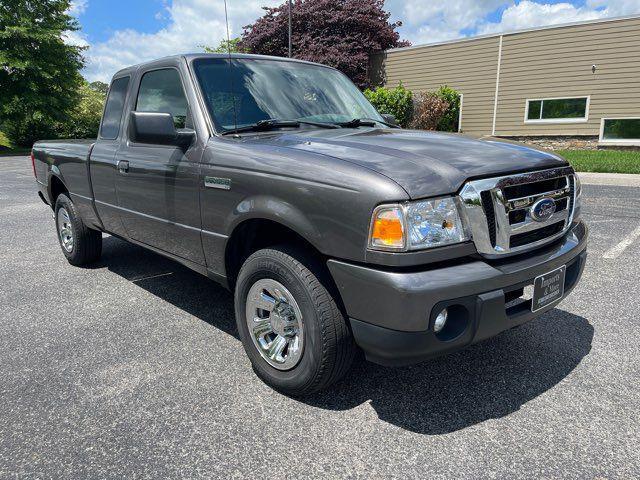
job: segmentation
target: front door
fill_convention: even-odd
[[[196,263],[204,264],[200,234],[201,225],[199,199],[199,164],[201,151],[195,147],[196,141],[189,150],[171,146],[135,143],[130,141],[123,142],[117,153],[117,173],[116,188],[120,213],[127,235],[135,240]],[[175,67],[148,70],[140,79],[136,98],[131,102],[134,111],[170,113],[173,117],[176,128],[190,127],[189,107],[179,72]]]

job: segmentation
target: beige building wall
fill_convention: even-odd
[[[492,125],[498,57],[499,37],[493,37],[426,47],[417,47],[387,52],[384,64],[386,79],[385,86],[396,86],[401,82],[407,88],[415,92],[433,90],[443,85],[447,85],[463,93],[462,129],[466,132],[483,134],[491,130]]]
[[[384,64],[387,86],[395,86],[401,81],[408,88],[415,91],[432,90],[443,84],[447,84],[463,93],[462,131],[473,134],[493,134],[495,105],[495,134],[501,136],[575,135],[598,135],[602,117],[640,117],[640,17],[526,31],[436,45],[391,50],[385,53]],[[526,99],[589,96],[588,120],[579,122],[525,123]],[[498,84],[498,102],[494,98]],[[500,65],[498,82],[498,61]]]

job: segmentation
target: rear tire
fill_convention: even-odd
[[[283,246],[256,251],[245,261],[239,273],[235,290],[235,309],[237,325],[243,345],[257,375],[266,383],[278,391],[293,396],[307,395],[322,390],[342,378],[351,365],[356,351],[356,347],[344,316],[330,292],[321,281],[324,277],[321,265],[299,250]],[[278,342],[288,342],[280,354],[271,355]],[[267,303],[256,304],[256,297]],[[260,304],[272,310],[261,309]]]
[[[55,218],[59,242],[63,253],[71,265],[79,266],[96,262],[100,258],[102,250],[102,233],[86,226],[79,215],[75,206],[69,197],[65,194],[61,194],[56,198],[55,209]]]

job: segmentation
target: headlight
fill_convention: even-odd
[[[580,217],[580,212],[582,203],[581,199],[582,195],[582,186],[579,178],[577,173],[574,173],[575,202],[573,214],[574,221]]]
[[[456,198],[452,197],[444,197],[402,204],[382,205],[375,209],[371,224],[369,244],[369,248],[377,250],[399,251],[416,250],[448,245],[466,241],[470,238],[465,229],[458,210]]]

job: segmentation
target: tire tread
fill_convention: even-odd
[[[87,265],[95,262],[100,259],[102,251],[102,232],[87,227],[78,213],[75,206],[69,197],[65,194],[60,194],[56,200],[55,209],[57,219],[57,210],[62,206],[69,212],[74,230],[74,249],[70,254],[63,249],[63,252],[70,264],[77,266]]]
[[[319,320],[322,340],[321,357],[314,375],[304,384],[295,389],[288,389],[285,393],[298,396],[307,395],[324,389],[342,378],[350,368],[356,353],[356,347],[344,316],[330,292],[323,282],[326,275],[317,260],[308,255],[302,250],[286,245],[269,248],[256,252],[248,258],[247,262],[254,259],[265,260],[277,259],[292,268],[308,290]]]

